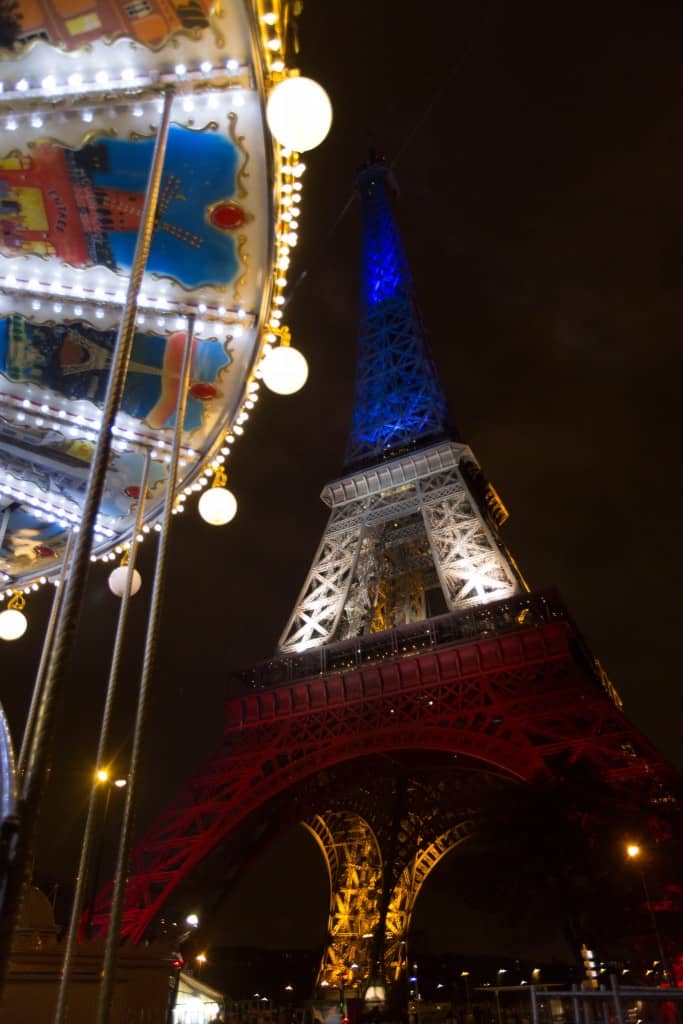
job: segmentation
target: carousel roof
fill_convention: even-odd
[[[293,30],[288,4],[235,0],[163,0],[55,2],[23,2],[11,49],[4,52],[0,104],[3,145],[0,154],[0,591],[5,599],[57,576],[69,533],[79,524],[90,463],[98,433],[110,362],[125,302],[154,143],[167,93],[172,92],[171,121],[153,237],[139,297],[133,346],[94,538],[93,557],[116,559],[131,541],[146,453],[152,455],[143,532],[153,529],[163,507],[181,362],[189,316],[195,320],[190,384],[182,440],[178,508],[191,490],[200,490],[221,467],[259,395],[259,362],[283,333],[281,308],[291,248],[295,245],[303,166],[296,154],[278,146],[267,128],[264,103],[266,86],[285,73],[286,49]]]

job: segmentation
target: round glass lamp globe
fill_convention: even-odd
[[[328,95],[318,83],[309,78],[296,76],[284,79],[273,88],[269,95],[266,108],[266,117],[270,130],[275,138],[282,146],[300,153],[313,149],[323,141],[329,132],[332,120],[332,108]]]
[[[281,346],[272,350],[263,361],[260,368],[263,380],[267,387],[275,393],[283,395],[293,394],[303,387],[308,377],[308,365],[305,358],[298,350],[288,346]]]
[[[119,566],[110,573],[108,580],[108,585],[113,594],[118,597],[122,597],[125,591],[128,566]],[[131,584],[131,596],[135,595],[140,589],[142,580],[140,573],[134,568]]]
[[[22,612],[15,609],[7,609],[0,614],[0,639],[7,641],[15,640],[21,637],[26,631],[28,623],[26,617]]]
[[[203,493],[199,500],[198,509],[201,517],[207,524],[218,526],[228,524],[234,517],[237,510],[237,502],[231,491],[222,487],[211,487]]]

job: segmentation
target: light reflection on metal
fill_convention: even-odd
[[[478,506],[458,465],[463,457],[472,458],[469,448],[454,442],[447,442],[365,469],[327,485],[322,497],[333,509],[302,592],[280,642],[281,652],[300,651],[371,631],[376,600],[387,595],[381,588],[382,570],[381,553],[391,542],[391,531],[402,528],[404,533],[394,533],[393,562],[399,561],[404,579],[412,578],[412,586],[394,591],[396,597],[406,592],[400,603],[378,609],[382,621],[394,626],[419,619],[428,587],[440,589],[445,607],[453,612],[510,597],[523,590],[516,573],[497,541],[495,529]],[[359,588],[366,588],[375,580],[374,599],[359,592]]]
[[[320,964],[316,984],[317,988],[330,986],[366,993],[367,988],[378,982],[375,960],[383,882],[387,870],[378,840],[368,823],[359,816],[348,812],[327,813],[305,821],[304,825],[317,841],[325,860],[330,881],[330,908],[327,931],[329,939]],[[429,874],[445,856],[470,837],[474,830],[474,822],[466,820],[450,828],[430,841],[413,845],[414,836],[429,833],[429,823],[414,820],[404,839],[406,850],[401,854],[406,862],[388,898],[383,947],[383,979],[391,984],[405,975],[408,959],[408,938],[412,916],[418,895]]]

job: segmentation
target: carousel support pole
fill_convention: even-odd
[[[56,624],[63,596],[73,544],[74,533],[70,530],[65,547],[60,577],[54,595],[42,647],[41,657],[35,681],[30,705],[24,730],[17,766],[17,774],[19,779],[23,779],[35,730],[36,718],[44,687],[46,671],[54,638]]]
[[[18,806],[18,827],[6,868],[6,883],[0,917],[0,998],[4,989],[13,934],[19,917],[24,888],[28,881],[32,850],[42,798],[51,766],[57,711],[61,701],[68,662],[73,647],[89,564],[93,530],[104,487],[111,449],[112,430],[121,401],[132,346],[138,295],[153,235],[169,126],[173,93],[169,89],[165,95],[160,127],[157,134],[126,298],[113,354],[99,433],[92,459],[81,519],[74,545],[72,563],[59,611],[32,743]]]
[[[177,481],[179,453],[181,445],[192,359],[194,328],[194,317],[188,317],[186,345],[183,358],[169,471],[162,522],[157,551],[149,616],[147,627],[128,780],[109,920],[97,1014],[97,1024],[109,1024],[117,966],[123,908],[128,878],[128,868],[139,771],[151,698],[151,684],[156,656],[166,572],[166,556]]]
[[[120,664],[131,596],[131,589],[138,547],[138,536],[142,528],[149,477],[151,457],[148,450],[145,454],[140,485],[140,492],[133,537],[129,551],[124,590],[122,595],[110,668],[97,752],[81,846],[79,863],[63,960],[62,969],[54,1020],[55,1024],[62,1024],[67,1019],[68,1005],[68,991],[72,973],[73,959],[78,938],[80,922],[83,909],[94,840],[97,813],[100,803],[101,784],[98,779],[98,772],[106,766],[112,714],[119,677]]]

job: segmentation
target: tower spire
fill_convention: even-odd
[[[425,331],[416,301],[414,287],[392,207],[392,197],[397,191],[395,180],[384,159],[371,151],[369,161],[359,169],[355,180],[362,207],[362,243],[361,302],[357,369],[351,427],[345,460],[347,471],[395,456],[438,441],[457,436],[449,418],[446,400],[430,355]]]

